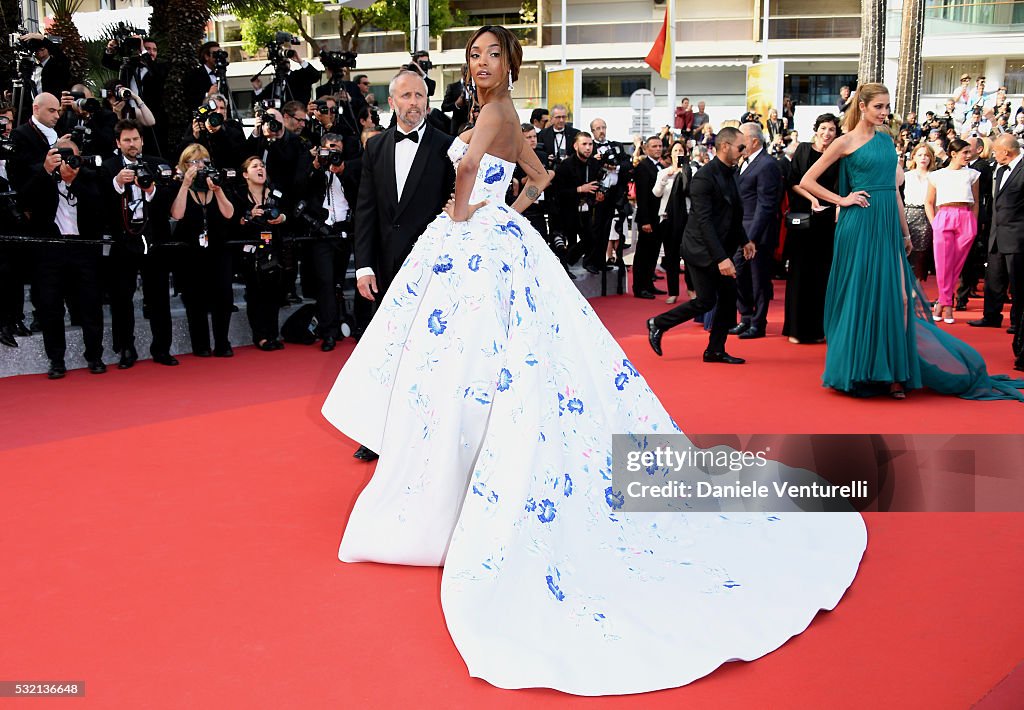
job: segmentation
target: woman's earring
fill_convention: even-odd
[[[512,77],[512,73],[510,69],[509,71],[508,88],[509,91],[512,91],[514,86]]]

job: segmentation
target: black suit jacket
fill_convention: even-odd
[[[329,172],[312,168],[306,180],[306,187],[302,197],[307,203],[307,210],[319,219],[326,219],[327,211],[323,206],[327,189]],[[344,161],[345,169],[341,174],[333,176],[341,181],[342,189],[350,209],[348,220],[354,220],[354,214],[358,196],[360,172],[362,168],[362,158]]]
[[[71,84],[70,64],[63,52],[58,45],[47,43],[50,53],[50,58],[43,67],[41,81],[43,92],[52,94],[59,99],[62,91],[70,90]],[[23,77],[28,92],[34,96],[36,92],[35,85],[32,81],[32,76],[35,66],[35,61],[26,64],[26,70]]]
[[[453,138],[427,123],[408,176],[403,195],[398,198],[395,171],[395,127],[369,140],[363,157],[361,181],[356,202],[355,227],[355,261],[357,269],[367,267],[374,269],[380,294],[384,293],[418,238],[444,207],[454,189],[455,171],[447,154]]]
[[[184,76],[182,83],[182,90],[184,98],[190,111],[197,108],[203,103],[212,84],[209,72],[205,65],[200,65],[189,70]]]
[[[546,155],[555,155],[555,133],[553,127],[549,126],[538,132],[538,146],[543,150]],[[568,124],[564,131],[565,136],[564,151],[564,155],[570,155],[573,149],[573,142],[579,131]]]
[[[457,101],[464,93],[464,84],[461,79],[452,83],[447,86],[440,110],[446,113],[451,113],[451,131],[452,135],[457,135],[459,128],[469,121],[469,101],[464,100],[461,107],[457,105]]]
[[[660,200],[652,192],[657,180],[658,168],[651,159],[645,156],[634,169],[634,179],[636,190],[636,222],[638,226],[647,225],[657,226],[660,220],[659,215]]]
[[[306,66],[290,71],[286,79],[286,95],[283,100],[284,102],[292,100],[299,101],[305,105],[309,103],[312,92],[312,85],[320,79],[322,72],[310,63]],[[258,101],[264,98],[271,99],[271,86],[267,85],[261,89],[253,92],[255,99]]]
[[[690,187],[693,177],[692,169],[688,160],[676,175],[671,190],[667,210],[667,228],[671,234],[679,234],[684,230],[688,220],[688,211],[686,200],[690,193]]]
[[[738,180],[739,192],[743,207],[743,227],[748,238],[759,247],[772,248],[779,240],[779,210],[783,189],[783,179],[778,162],[763,149],[759,154],[739,176]]]
[[[979,181],[979,203],[978,224],[979,234],[983,233],[986,228],[990,225],[992,213],[993,185],[994,170],[988,161],[980,158],[968,166],[980,173]]]
[[[93,170],[83,167],[68,189],[77,199],[77,210],[79,237],[83,239],[101,239],[103,234],[104,212],[104,203],[102,197],[101,177]],[[60,232],[55,222],[58,203],[61,198],[58,194],[58,182],[50,176],[40,172],[32,177],[26,185],[24,208],[30,215],[29,226],[33,233],[40,236],[58,236]]]
[[[997,190],[992,201],[992,219],[990,237],[990,251],[996,250],[1004,254],[1014,254],[1024,252],[1024,160],[1022,160],[1008,176],[1001,190]]]
[[[161,62],[152,62],[148,55],[140,55],[138,67],[145,67],[146,71],[138,87],[140,96],[157,118],[158,123],[163,113],[164,107],[163,97],[164,93],[164,86],[169,70],[169,65]],[[101,63],[105,68],[118,73],[120,83],[124,86],[129,87],[132,76],[135,72],[132,68],[125,66],[121,57],[103,52]]]
[[[712,266],[732,256],[737,249],[747,241],[742,225],[743,208],[734,171],[715,157],[694,175],[690,185],[691,211],[682,237],[681,252],[686,262],[698,267]]]
[[[48,141],[33,123],[29,121],[13,129],[10,135],[15,156],[7,161],[8,176],[12,189],[22,191],[30,179],[37,174],[43,174],[43,164],[50,149]]]
[[[158,181],[153,199],[142,203],[146,222],[140,234],[131,234],[126,223],[131,217],[126,211],[126,201],[130,193],[127,185],[124,193],[120,194],[114,189],[113,182],[114,178],[124,167],[123,157],[120,153],[105,160],[99,174],[100,187],[104,196],[105,216],[115,243],[134,253],[142,253],[146,250],[141,236],[145,236],[146,245],[170,241],[169,215],[170,205],[178,191],[178,187],[161,185]],[[153,169],[163,162],[160,158],[143,155],[138,160]]]

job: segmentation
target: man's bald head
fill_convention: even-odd
[[[52,129],[55,127],[60,115],[60,103],[57,97],[49,93],[43,92],[36,96],[32,103],[32,109],[33,117],[42,124]]]
[[[1008,165],[1020,155],[1020,146],[1015,136],[1008,133],[1004,133],[999,136],[993,141],[992,148],[992,154],[997,164],[1004,166]]]

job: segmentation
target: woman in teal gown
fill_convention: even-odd
[[[835,233],[835,249],[825,304],[825,334],[828,345],[822,384],[858,396],[886,393],[903,400],[906,390],[924,387],[970,399],[1023,399],[1024,380],[988,375],[982,356],[972,347],[934,326],[930,317],[930,305],[917,283],[906,255],[911,244],[902,202],[896,187],[898,157],[892,139],[879,129],[890,115],[889,93],[884,85],[871,83],[861,86],[845,118],[844,135],[834,141],[803,177],[800,186],[821,200],[841,206]],[[818,184],[821,174],[838,159],[840,163],[839,195]]]

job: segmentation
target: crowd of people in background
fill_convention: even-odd
[[[183,85],[194,109],[189,126],[169,126],[163,98],[166,75],[155,42],[139,36],[139,60],[126,72],[116,40],[109,43],[103,64],[121,72],[100,91],[71,82],[57,46],[34,34],[37,64],[26,79],[28,105],[17,125],[18,106],[0,103],[0,192],[7,193],[5,233],[33,236],[32,244],[0,240],[0,345],[18,347],[17,339],[42,330],[54,380],[64,376],[64,307],[83,329],[90,371],[102,374],[102,305],[109,304],[118,367],[128,369],[136,362],[134,301],[141,281],[154,361],[171,367],[171,294],[183,299],[194,355],[231,357],[228,335],[236,281],[243,284],[253,344],[266,351],[283,349],[280,308],[313,300],[291,341],[317,343],[328,353],[347,335],[358,337],[372,316],[372,303],[346,299],[363,156],[367,143],[384,131],[368,77],[329,66],[323,74],[293,49],[286,81],[275,89],[253,80],[256,123],[250,132],[235,113],[217,68],[220,46],[210,41],[198,48],[196,66]],[[730,332],[746,339],[765,337],[774,279],[787,278],[784,333],[794,344],[823,342],[822,320],[836,210],[800,188],[801,178],[836,138],[853,93],[843,86],[834,112],[817,117],[811,139],[802,143],[794,127],[794,106],[789,97],[763,115],[751,111],[714,125],[703,102],[683,98],[659,133],[622,142],[610,139],[605,119],[574,127],[564,104],[535,109],[521,132],[554,178],[549,188],[524,214],[561,260],[569,277],[626,269],[623,247],[632,242],[631,293],[640,299],[694,300],[693,273],[680,252],[680,238],[695,213],[690,193],[695,175],[741,135],[743,150],[734,163],[742,206],[742,226],[757,254],[734,253],[738,323]],[[1003,86],[987,94],[984,79],[966,76],[941,113],[909,114],[889,124],[901,161],[904,198],[913,244],[910,259],[919,281],[938,280],[935,320],[951,323],[985,276],[985,316],[971,325],[996,325],[1023,272],[1015,252],[987,240],[993,197],[993,155],[998,146],[1024,140],[1024,107],[1013,108]],[[460,80],[447,86],[439,105],[424,120],[451,136],[472,128],[477,113],[471,86]],[[429,54],[422,51],[399,70],[419,73],[433,96]],[[520,170],[506,198],[511,205],[523,185]],[[839,173],[833,166],[824,179],[840,191]],[[31,304],[24,300],[24,285],[31,285]]]

